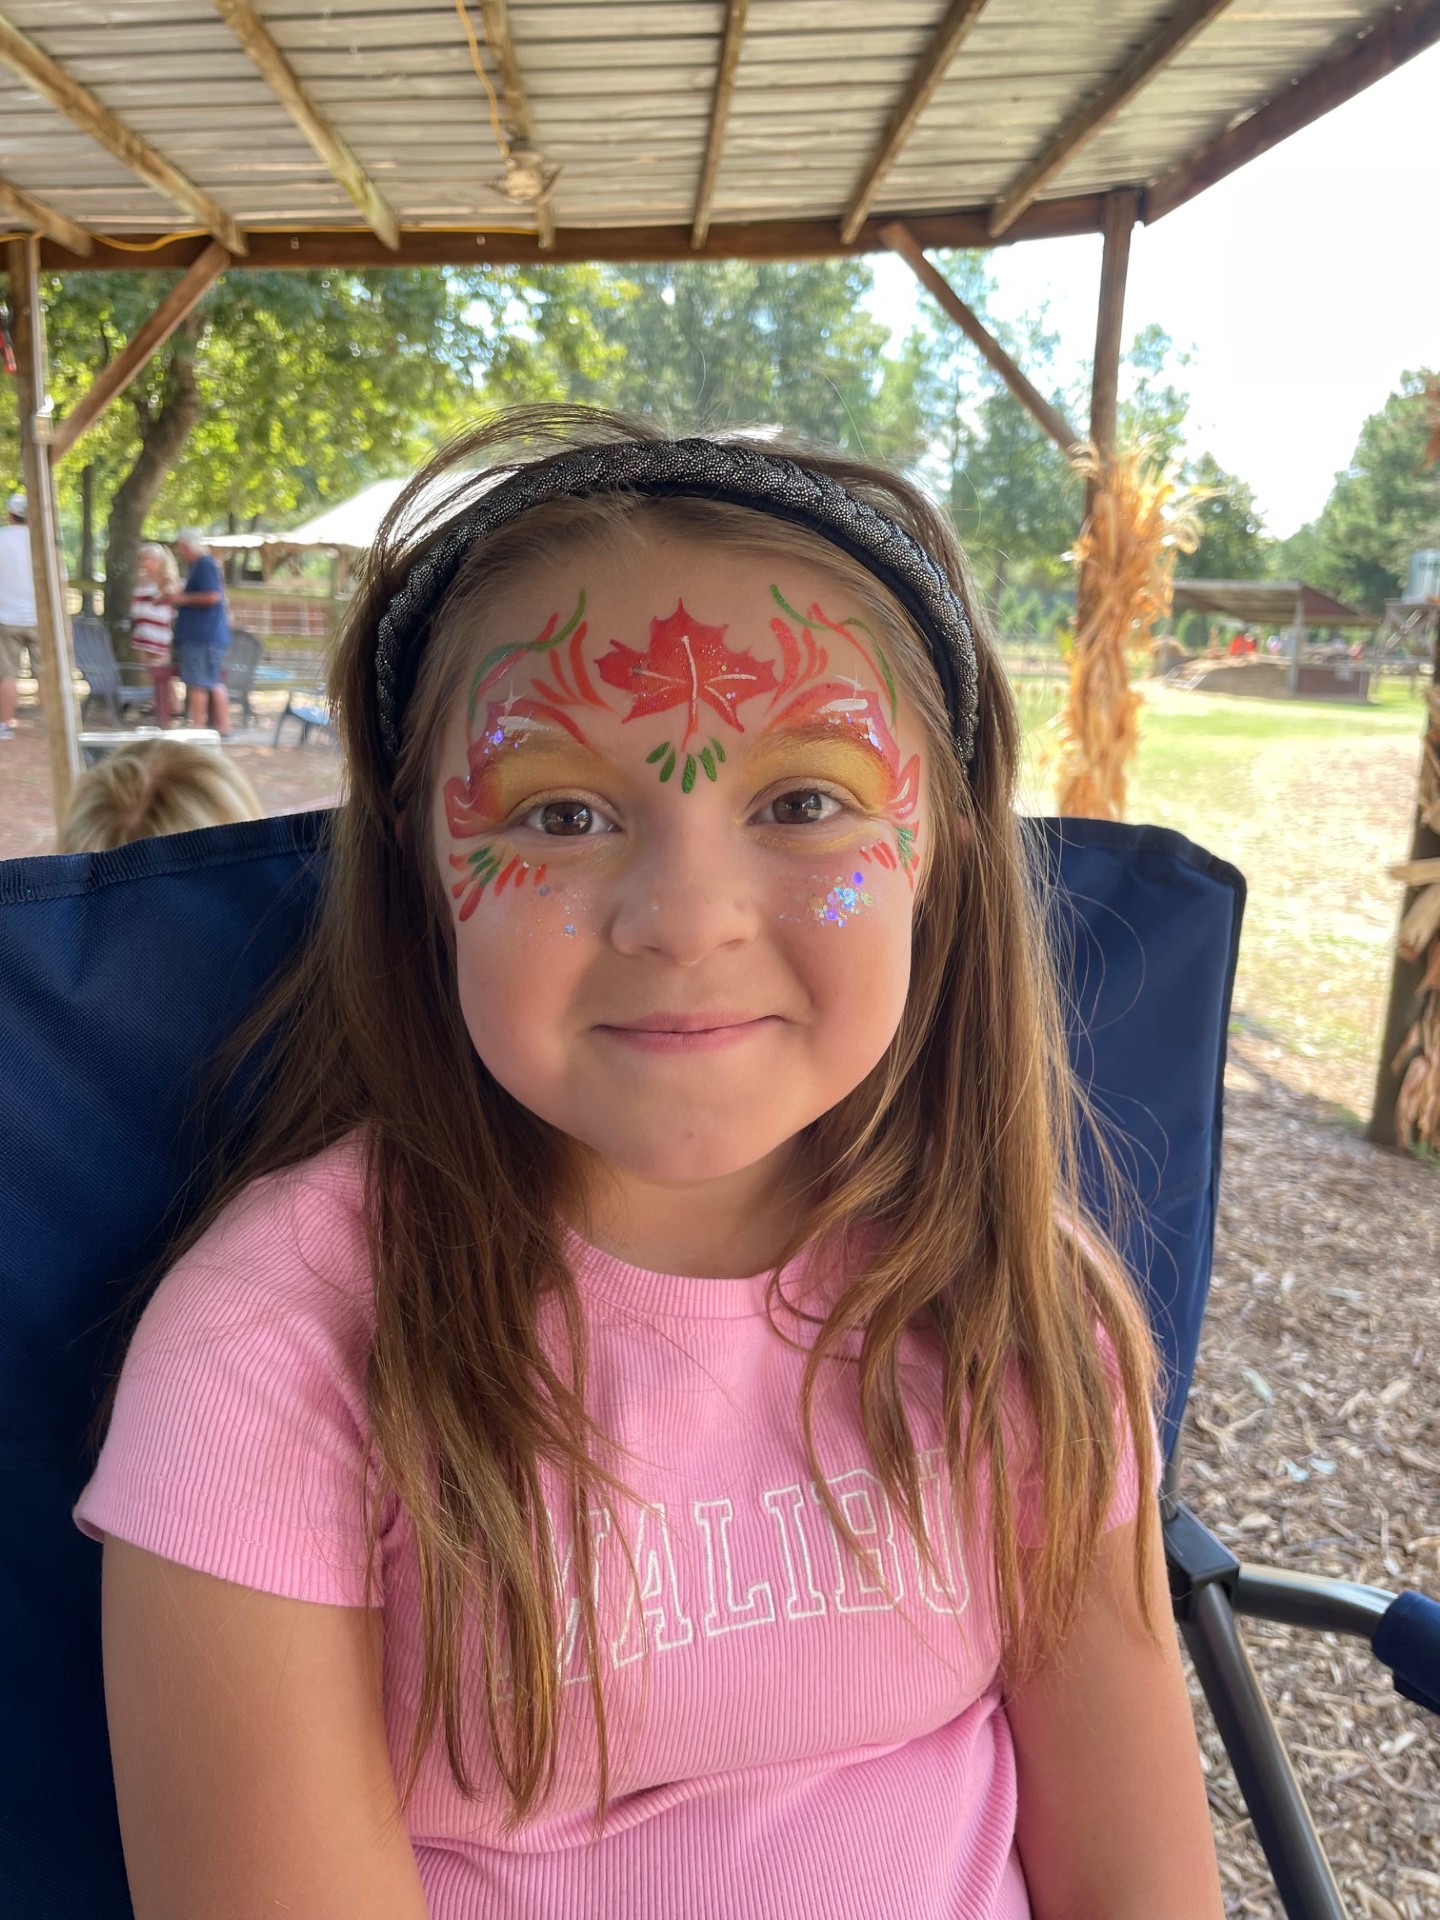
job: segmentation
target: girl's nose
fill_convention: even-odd
[[[618,897],[610,929],[611,942],[623,955],[656,954],[682,966],[694,966],[721,950],[745,945],[754,938],[762,919],[752,877],[738,849],[725,844],[731,835],[688,831],[681,827],[650,846],[635,862]]]

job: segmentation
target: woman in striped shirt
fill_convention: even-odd
[[[136,586],[133,591],[130,612],[132,648],[147,669],[155,691],[156,724],[168,728],[172,718],[172,687],[175,676],[171,656],[174,609],[165,596],[178,585],[178,567],[168,548],[149,542],[139,550]]]

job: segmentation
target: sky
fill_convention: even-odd
[[[1137,227],[1132,244],[1125,316],[1126,344],[1143,325],[1157,321],[1193,357],[1181,380],[1191,390],[1190,452],[1208,451],[1253,488],[1270,533],[1283,538],[1320,513],[1338,471],[1347,466],[1366,416],[1379,409],[1405,369],[1440,369],[1440,50],[1439,45],[1148,228]],[[1097,235],[1000,247],[991,254],[997,318],[1016,319],[1049,304],[1049,324],[1060,333],[1061,372],[1067,379],[1092,356],[1101,246]],[[906,331],[915,313],[915,281],[902,261],[876,258],[873,309],[895,331]]]

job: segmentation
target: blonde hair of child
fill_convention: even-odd
[[[248,778],[229,758],[189,741],[160,739],[128,743],[79,777],[56,842],[59,853],[104,852],[137,840],[261,818],[264,810]]]

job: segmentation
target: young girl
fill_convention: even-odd
[[[137,575],[130,608],[130,636],[135,652],[148,671],[154,689],[157,726],[169,727],[173,716],[172,690],[175,674],[172,659],[172,635],[174,610],[167,596],[178,587],[178,567],[168,548],[149,542],[141,547],[137,558]]]
[[[611,418],[559,409],[502,420],[451,449],[396,504],[341,636],[335,682],[350,774],[320,928],[269,1017],[277,1054],[263,1124],[151,1301],[129,1347],[103,1452],[76,1518],[104,1542],[105,1669],[119,1811],[138,1920],[281,1913],[337,1920],[509,1917],[1090,1916],[1212,1920],[1222,1911],[1198,1759],[1158,1554],[1149,1341],[1136,1302],[1075,1197],[1073,1108],[1040,922],[1013,813],[1017,721],[946,525],[910,487],[872,467],[736,438],[675,442]]]

